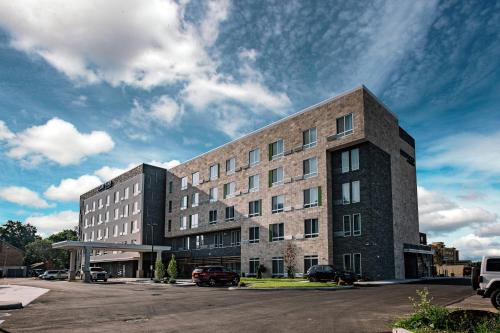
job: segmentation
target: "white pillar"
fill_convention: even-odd
[[[84,250],[84,263],[83,272],[84,282],[88,283],[91,282],[90,269],[90,253],[92,250],[93,249],[89,247],[85,247]]]
[[[70,250],[70,263],[68,279],[70,281],[74,281],[75,279],[75,275],[76,257],[76,250]]]

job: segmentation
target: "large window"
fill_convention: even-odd
[[[192,214],[194,215],[190,215],[189,227],[192,228],[197,228],[198,226],[198,214]]]
[[[234,246],[238,246],[240,245],[241,231],[239,230],[235,230],[231,231],[231,245]]]
[[[249,202],[249,217],[252,217],[261,215],[261,200],[257,200]]]
[[[316,265],[318,265],[318,256],[316,255],[308,255],[304,256],[304,273],[307,273],[308,269],[313,266]]]
[[[353,181],[352,184],[352,203],[356,203],[360,202],[360,181]]]
[[[271,242],[276,241],[284,240],[284,223],[279,223],[275,224],[270,224],[269,226],[270,240]]]
[[[236,183],[234,182],[229,182],[231,183],[224,184],[224,198],[230,198],[234,196],[236,191]]]
[[[249,275],[256,275],[258,271],[260,264],[259,258],[250,258],[249,261]]]
[[[218,232],[214,234],[214,247],[223,247],[223,232]]]
[[[196,173],[192,173],[192,186],[196,186],[199,185],[199,172],[194,172]]]
[[[250,227],[249,230],[249,243],[259,243],[260,239],[260,227]]]
[[[353,263],[354,273],[361,275],[362,273],[361,254],[359,253],[354,253],[353,256]]]
[[[352,271],[351,254],[344,254],[343,257],[343,269],[346,271]]]
[[[306,149],[315,146],[317,141],[317,132],[316,128],[310,128],[310,129],[303,131],[303,145],[304,149]]]
[[[312,177],[317,175],[317,159],[316,157],[312,157],[303,161],[303,175],[305,179]]]
[[[304,192],[304,208],[315,207],[319,205],[320,205],[320,196],[321,188],[319,187],[312,187],[314,188],[305,189]]]
[[[304,220],[304,237],[307,238],[314,238],[319,236],[319,225],[318,220],[319,219],[316,218],[312,219],[308,219]]]
[[[284,211],[284,203],[285,199],[284,195],[279,195],[277,196],[273,196],[272,199],[272,214],[282,212]]]
[[[359,170],[359,150],[358,148],[347,151],[342,152],[341,157],[341,165],[342,173],[345,173],[351,171]]]
[[[273,257],[272,260],[272,276],[275,277],[280,277],[284,276],[284,262],[283,257]]]
[[[229,175],[234,173],[235,171],[236,166],[236,162],[235,158],[231,158],[227,160],[226,161],[226,174]]]
[[[186,230],[187,228],[187,216],[181,216],[180,219],[180,230]]]
[[[217,210],[210,210],[209,213],[209,222],[210,224],[214,224],[217,223]]]
[[[126,187],[124,190],[124,199],[128,199],[129,197],[129,187]]]
[[[103,208],[103,201],[101,197],[98,201],[98,207],[99,209]]]
[[[361,216],[359,213],[353,215],[353,236],[360,236],[361,234]]]
[[[182,177],[181,180],[181,190],[183,190],[187,189],[188,183],[188,177]]]
[[[257,175],[253,175],[249,177],[249,192],[255,192],[259,190],[260,178],[258,174]]]
[[[283,156],[284,150],[284,143],[282,139],[281,139],[279,140],[278,140],[269,145],[269,160],[277,159],[278,158],[282,156]]]
[[[181,210],[182,210],[186,209],[188,206],[188,196],[186,195],[184,195],[181,200],[181,208],[180,206]]]
[[[191,199],[192,205],[192,207],[197,207],[199,204],[199,193],[193,193],[192,196],[192,201]]]
[[[342,203],[344,204],[348,204],[351,202],[350,195],[350,183],[343,183],[342,186]]]
[[[196,238],[196,247],[197,249],[201,248],[204,244],[204,235],[197,235]]]
[[[216,202],[218,199],[218,188],[214,187],[216,188],[210,188],[209,193],[209,201],[212,202]]]
[[[343,218],[343,229],[344,237],[352,236],[351,235],[351,216],[349,215],[344,215]]]
[[[337,136],[342,136],[353,133],[353,121],[352,114],[349,114],[342,117],[338,118],[337,119],[336,121],[337,125]]]
[[[486,266],[486,271],[491,272],[499,272],[500,270],[500,259],[487,259]]]
[[[259,162],[260,164],[260,149],[258,148],[255,149],[250,151],[249,154],[249,166],[253,166],[258,164]]]
[[[129,206],[128,204],[124,206],[123,209],[123,217],[128,217],[129,215]]]
[[[218,179],[219,175],[219,164],[213,164],[215,165],[211,165],[209,169],[210,180],[214,180]]]
[[[235,213],[234,206],[229,206],[225,208],[225,221],[234,221],[235,217]]]
[[[269,171],[269,187],[279,185],[283,183],[284,174],[283,167],[279,167],[275,169]]]
[[[139,193],[139,183],[135,183],[133,188],[133,192],[134,196],[138,195]]]
[[[115,203],[119,202],[120,194],[119,196],[119,191],[116,191],[114,194],[114,199]]]

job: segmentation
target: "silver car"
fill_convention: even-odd
[[[60,279],[58,280],[68,279],[68,272],[65,270],[48,270],[43,273],[43,274],[39,276],[41,279],[48,280],[53,280]]]

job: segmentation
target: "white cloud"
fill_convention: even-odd
[[[162,162],[154,160],[151,161],[146,164],[148,164],[163,168],[168,169],[172,168],[180,164],[180,161],[176,160],[166,161],[168,162]]]
[[[57,212],[49,215],[31,216],[27,217],[25,222],[30,224],[36,227],[39,234],[45,237],[57,232],[61,231],[65,229],[72,229],[78,226],[79,212],[66,210],[66,211]]]
[[[123,168],[121,168],[105,166],[99,169],[94,172],[94,175],[98,176],[103,182],[110,180],[131,169],[137,166],[138,165],[134,163],[130,163],[127,167]]]
[[[72,179],[70,178],[62,180],[58,186],[52,185],[44,192],[44,196],[52,200],[63,201],[78,201],[81,194],[82,194],[98,186],[102,183],[101,179],[96,176],[92,175],[84,175],[76,179]]]
[[[21,160],[29,165],[37,165],[45,159],[50,160],[62,165],[78,164],[85,157],[109,151],[114,148],[114,143],[110,136],[105,132],[101,131],[93,131],[90,133],[80,133],[73,124],[57,118],[53,118],[43,125],[30,127],[13,135],[9,135],[8,142],[10,149],[7,153],[8,156]]]
[[[38,208],[46,208],[54,206],[50,205],[35,192],[25,187],[11,186],[7,187],[0,188],[0,198],[6,201],[20,205]]]
[[[251,61],[255,61],[257,57],[258,54],[256,50],[254,49],[242,49],[244,50],[240,51],[239,56],[242,59],[247,59]]]
[[[478,207],[466,207],[460,206],[446,198],[437,192],[429,191],[422,187],[418,187],[419,214],[420,226],[422,231],[432,233],[446,233],[470,226],[487,225],[497,222],[497,215],[482,208]]]
[[[173,99],[166,95],[162,95],[151,103],[148,108],[144,107],[139,101],[134,100],[134,105],[129,115],[122,121],[117,120],[116,124],[120,127],[126,122],[131,125],[137,126],[145,129],[149,129],[152,123],[159,123],[164,126],[168,127],[178,122],[183,113],[183,106],[181,106]],[[146,137],[137,133],[130,133],[129,137],[137,139],[143,139]]]
[[[500,255],[500,244],[497,239],[492,238],[482,237],[472,234],[468,234],[461,237],[452,242],[451,246],[455,247],[459,250],[462,255],[463,259],[477,259],[483,256],[488,255],[493,255],[497,256]]]
[[[6,125],[4,121],[0,120],[0,141],[5,140],[9,140],[14,138],[15,137],[14,133],[12,133]]]

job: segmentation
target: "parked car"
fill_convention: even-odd
[[[194,283],[199,286],[205,285],[207,284],[212,287],[221,284],[230,284],[234,286],[238,285],[240,280],[240,276],[236,273],[226,269],[222,266],[201,266],[194,269],[192,273],[192,279]]]
[[[312,282],[321,281],[332,281],[339,282],[340,279],[347,283],[351,284],[357,280],[357,277],[355,273],[342,270],[336,268],[330,265],[314,265],[309,268],[305,276]]]
[[[471,280],[473,289],[478,291],[476,292],[484,297],[489,297],[494,307],[500,310],[500,256],[483,256],[480,267],[474,267],[472,270]]]
[[[48,270],[43,273],[43,274],[38,277],[45,280],[53,280],[60,279],[60,280],[64,279],[68,279],[68,272],[65,270]]]
[[[101,280],[107,283],[107,279],[110,277],[108,273],[101,267],[89,267],[90,271],[91,279],[91,281],[97,281]],[[84,277],[83,270],[81,270],[76,274],[80,277],[83,281]]]

